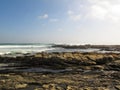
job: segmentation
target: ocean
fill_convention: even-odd
[[[48,44],[34,43],[1,43],[0,46],[0,55],[9,54],[19,54],[24,53],[22,54],[29,53],[34,53],[41,52],[49,50],[52,50],[54,48],[50,47],[54,44]]]
[[[0,46],[0,55],[9,56],[19,56],[29,53],[29,54],[33,54],[41,52],[46,52],[50,53],[51,52],[91,52],[106,53],[110,53],[111,51],[100,51],[100,49],[93,48],[85,49],[71,49],[57,48],[58,47],[53,48],[52,45],[57,45],[55,44],[50,44],[36,43],[1,43]],[[116,53],[120,53],[120,52],[113,51],[112,52]]]

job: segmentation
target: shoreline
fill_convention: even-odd
[[[3,90],[52,90],[100,90],[119,90],[120,84],[120,54],[118,53],[97,53],[93,52],[89,53],[71,52],[60,52],[62,53],[56,52],[52,53],[40,52],[42,53],[37,53],[33,55],[24,56],[12,57],[0,57],[0,65],[1,63],[0,70],[0,89]]]
[[[17,55],[18,56],[28,54],[33,54],[41,52],[45,52],[49,53],[54,52],[87,52],[91,53],[89,52],[102,53],[120,53],[120,45],[92,45],[88,44],[84,45],[72,45],[56,44],[26,44],[22,43],[24,44],[9,44],[11,45],[7,44],[8,45],[1,44],[0,47],[0,55],[3,56],[8,57],[6,56],[10,56],[14,55],[13,56]]]

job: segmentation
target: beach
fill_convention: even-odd
[[[120,0],[0,0],[0,90],[120,90]]]
[[[65,52],[38,52],[33,54],[29,53],[20,55],[15,57],[13,54],[13,57],[9,55],[7,57],[6,55],[0,56],[0,90],[120,90],[120,54],[111,52],[109,53],[89,52],[67,52],[63,51]]]

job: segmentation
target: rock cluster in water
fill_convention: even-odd
[[[51,47],[55,47],[56,49],[56,47],[60,48],[71,49],[86,49],[93,48],[100,49],[102,52],[102,50],[107,51],[120,51],[120,45],[93,45],[87,44],[85,45],[54,45]]]

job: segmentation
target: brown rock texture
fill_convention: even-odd
[[[103,53],[105,54],[99,53],[81,53],[75,52],[67,53],[69,52],[63,53],[38,53],[34,55],[17,57],[0,57],[0,63],[3,64],[13,63],[15,64],[11,64],[6,67],[1,66],[0,68],[7,68],[2,70],[0,70],[0,90],[120,90],[120,54],[112,53]],[[43,68],[43,71],[37,72],[35,72],[37,67],[37,70],[42,70]],[[31,69],[32,67],[32,71],[30,71]]]

